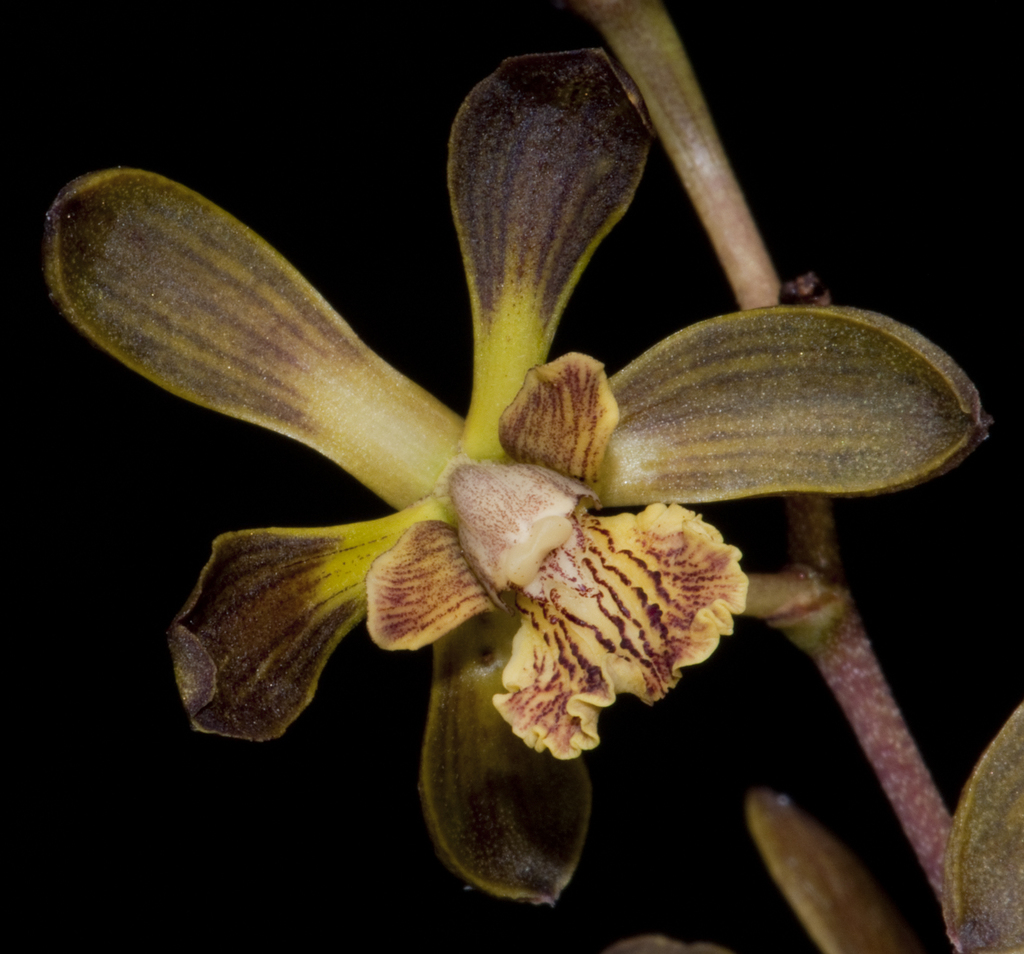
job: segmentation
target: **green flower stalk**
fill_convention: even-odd
[[[707,658],[744,606],[747,586],[736,549],[682,504],[785,493],[862,494],[910,486],[954,466],[984,436],[980,408],[971,384],[948,357],[912,330],[879,315],[845,308],[765,308],[712,319],[674,334],[609,379],[598,361],[576,353],[547,361],[565,302],[597,245],[625,212],[641,175],[650,139],[649,121],[633,82],[600,50],[510,59],[471,93],[455,121],[450,144],[449,190],[470,288],[475,346],[472,402],[465,420],[382,361],[278,253],[221,209],[179,184],[147,172],[117,168],[84,176],[63,189],[47,216],[46,275],[56,305],[79,330],[118,359],[176,395],[304,441],[359,479],[397,512],[374,520],[332,528],[251,530],[223,535],[168,635],[182,699],[195,729],[248,739],[278,737],[312,700],[320,673],[341,639],[365,618],[372,639],[385,650],[435,646],[434,679],[420,774],[424,811],[438,854],[459,877],[495,895],[546,902],[555,900],[577,864],[589,815],[590,787],[579,753],[598,744],[597,715],[624,691],[654,703],[679,681],[681,668]],[[646,508],[641,513],[594,514],[603,505]]]

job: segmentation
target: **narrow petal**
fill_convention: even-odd
[[[375,560],[366,578],[368,609],[368,630],[375,643],[385,649],[418,649],[433,642],[476,615],[494,608],[491,598],[472,572],[462,555],[457,532],[443,520],[419,522],[408,529],[394,546]]]
[[[658,500],[705,501],[771,494],[816,493],[842,496],[890,491],[916,484],[951,469],[985,438],[988,422],[972,383],[946,354],[913,330],[883,316],[850,308],[782,306],[724,316],[694,325],[661,342],[610,379],[621,417],[608,447],[599,492],[605,505],[632,505]]]
[[[599,708],[612,704],[618,691],[632,693],[649,703],[660,698],[679,681],[681,667],[703,661],[716,648],[720,636],[732,632],[732,614],[743,610],[747,583],[738,563],[739,551],[724,544],[718,531],[679,506],[652,505],[639,515],[625,514],[607,518],[580,513],[575,540],[553,552],[534,581],[516,596],[523,621],[502,679],[509,694],[495,696],[495,705],[529,747],[548,748],[557,758],[571,758],[599,743],[596,725]]]
[[[421,762],[420,791],[424,815],[438,856],[455,875],[474,887],[498,897],[553,904],[573,874],[581,853],[590,816],[591,787],[584,761],[561,762],[528,749],[512,734],[490,700],[501,688],[501,672],[509,657],[516,619],[496,611],[475,618],[434,645],[434,673]]]
[[[83,334],[119,360],[166,389],[192,401],[293,437],[325,454],[398,509],[424,496],[453,453],[461,431],[461,419],[375,355],[302,277],[269,245],[224,211],[187,188],[153,173],[115,168],[83,176],[63,189],[48,214],[44,252],[46,278],[57,307]]]
[[[570,353],[550,363],[531,369],[519,394],[501,416],[499,434],[502,447],[515,461],[543,466],[591,485],[596,484],[608,441],[618,421],[618,408],[601,363],[585,355]]]
[[[748,791],[745,808],[748,828],[771,876],[819,949],[826,954],[924,954],[924,948],[887,895],[856,855],[815,819],[799,808],[786,796],[761,788]]]
[[[632,80],[599,49],[511,58],[472,91],[456,118],[450,139],[449,191],[469,282],[475,334],[474,387],[464,440],[465,452],[477,460],[502,456],[497,439],[497,419],[521,387],[528,369],[544,362],[565,303],[596,246],[622,216],[638,184],[650,142],[649,127]]]
[[[943,910],[948,933],[960,952],[1004,952],[1024,950],[1024,758],[1024,702],[1014,712],[981,757],[961,795],[946,850]]]
[[[420,506],[375,521],[321,530],[293,529],[252,530],[222,535],[214,541],[213,554],[189,599],[176,618],[168,634],[179,689],[194,729],[260,741],[280,736],[313,698],[320,673],[341,638],[366,615],[365,578],[369,565],[417,519],[434,516],[432,506]]]

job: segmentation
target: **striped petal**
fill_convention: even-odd
[[[437,515],[438,505],[429,502],[379,520],[327,529],[267,529],[224,534],[214,541],[213,553],[191,596],[174,621],[168,635],[179,688],[187,712],[196,730],[261,741],[280,736],[312,699],[320,673],[342,637],[364,618],[366,612],[365,577],[374,559],[391,547],[411,524]]]
[[[328,456],[398,509],[429,493],[436,478],[454,452],[461,430],[460,418],[384,362],[358,339],[349,326],[278,253],[232,216],[185,187],[155,174],[131,169],[113,169],[82,176],[63,189],[48,214],[44,253],[46,278],[57,307],[84,334],[105,351],[167,390],[200,404],[296,438]]]
[[[880,493],[921,483],[955,466],[985,438],[989,420],[969,379],[945,353],[912,329],[883,316],[848,308],[783,306],[728,315],[696,324],[661,342],[610,379],[621,417],[608,446],[598,492],[605,505],[632,505],[659,500],[695,502],[774,494],[817,493],[837,496]]]
[[[544,362],[565,303],[596,246],[625,212],[641,176],[651,136],[633,81],[599,49],[511,58],[472,91],[456,118],[450,139],[449,190],[470,288],[475,340],[473,396],[464,437],[464,450],[473,459],[499,459],[503,452],[497,438],[498,418],[522,386],[527,370]]]
[[[618,420],[618,410],[601,363],[585,355],[570,353],[548,364],[531,369],[517,397],[501,416],[499,433],[502,446],[509,456],[520,463],[540,465],[591,485],[597,484],[606,446]]]
[[[637,515],[627,513],[608,518],[579,514],[573,539],[551,554],[533,582],[517,593],[516,603],[523,620],[502,678],[508,694],[494,696],[497,708],[530,747],[549,750],[559,759],[573,758],[598,744],[597,717],[600,709],[613,703],[618,692],[629,692],[650,703],[664,696],[679,680],[681,667],[704,661],[717,646],[720,636],[732,632],[732,613],[742,612],[748,582],[739,567],[739,550],[724,544],[718,531],[679,506],[654,505]]]
[[[418,523],[408,529],[394,546],[374,561],[367,576],[368,630],[375,643],[385,649],[418,649],[435,641],[471,618],[494,607],[489,594],[473,574],[462,555],[456,530],[440,519]]]

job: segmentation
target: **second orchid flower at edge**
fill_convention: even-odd
[[[980,409],[971,383],[946,355],[910,329],[880,316],[843,308],[770,308],[712,319],[673,335],[608,380],[598,362],[577,354],[544,364],[565,302],[596,246],[624,212],[639,181],[650,140],[649,126],[632,82],[599,51],[511,59],[473,91],[456,119],[450,143],[449,186],[471,293],[475,341],[473,395],[465,422],[381,360],[277,253],[220,209],[181,186],[150,173],[117,169],[85,176],[64,189],[48,215],[45,273],[61,312],[95,343],[165,388],[205,405],[295,437],[329,456],[398,510],[388,518],[323,530],[273,529],[224,534],[169,635],[181,694],[196,728],[258,740],[280,735],[311,699],[324,664],[343,636],[367,614],[373,640],[386,648],[415,648],[435,641],[435,675],[422,769],[423,806],[440,855],[458,874],[494,893],[550,900],[566,881],[586,827],[589,787],[582,764],[537,756],[511,735],[566,760],[597,744],[596,713],[624,691],[653,702],[677,682],[680,667],[706,658],[743,608],[746,586],[735,549],[680,503],[784,493],[874,493],[919,483],[955,464],[981,440]],[[476,836],[466,785],[492,789],[503,775],[516,801],[543,799],[556,834],[524,835],[528,877],[493,873]],[[594,516],[586,507],[649,505],[640,515]],[[535,863],[538,842],[551,857],[548,871]]]

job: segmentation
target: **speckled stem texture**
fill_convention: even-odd
[[[889,800],[936,896],[942,901],[943,858],[951,823],[950,816],[901,714],[865,632],[858,612],[852,603],[833,637],[811,655],[851,725]]]

